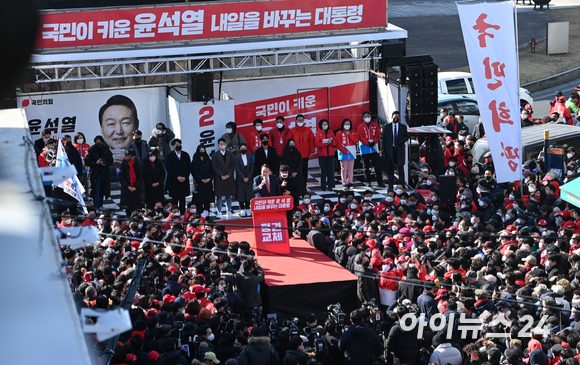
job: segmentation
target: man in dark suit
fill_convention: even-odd
[[[258,148],[255,153],[254,176],[260,175],[260,170],[265,163],[271,167],[271,173],[277,176],[280,164],[279,157],[276,152],[275,148],[269,146],[269,134],[264,133],[259,136],[263,147]]]
[[[181,215],[185,214],[186,204],[185,206],[186,197],[191,194],[189,179],[191,168],[191,159],[188,153],[182,150],[182,144],[181,140],[176,138],[170,143],[174,150],[166,157],[167,179],[167,188],[172,199],[172,204],[179,207]]]
[[[406,162],[405,159],[405,144],[408,139],[407,126],[400,123],[400,114],[397,110],[392,113],[392,123],[385,125],[383,130],[382,139],[382,148],[383,158],[386,158],[386,163],[389,182],[389,187],[391,190],[395,183],[394,178],[394,170],[396,166],[397,168],[399,176],[398,184],[405,184],[404,166]]]
[[[281,190],[276,176],[272,174],[270,167],[265,163],[261,168],[261,175],[254,177],[253,184],[253,191],[256,197],[260,197],[281,196]],[[269,150],[273,151],[273,147]]]
[[[49,129],[44,129],[42,132],[42,137],[34,141],[34,147],[36,154],[38,160],[39,155],[44,151],[44,148],[46,143],[51,137],[51,130]]]

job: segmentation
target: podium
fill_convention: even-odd
[[[256,255],[261,256],[281,254],[290,254],[290,249],[288,233],[286,212],[293,207],[293,198],[290,196],[277,196],[271,197],[255,198],[251,200],[251,208],[253,219],[255,242],[251,247],[256,253]]]

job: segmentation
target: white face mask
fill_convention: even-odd
[[[461,207],[461,209],[465,209],[467,207],[466,204],[462,204]]]
[[[191,209],[188,211],[192,214],[195,213],[195,209]]]
[[[400,201],[402,205],[405,205],[407,202],[407,200],[403,199],[400,200]]]
[[[409,223],[410,221],[409,217],[406,217],[405,219],[405,223]]]
[[[449,166],[451,167],[455,166],[455,162],[449,162]]]
[[[484,203],[485,202],[481,200],[480,202],[479,200],[479,206],[483,207]]]
[[[476,191],[479,195],[481,193],[481,189],[478,187],[477,186]]]
[[[573,173],[573,171],[571,170],[567,170],[567,175],[572,175]]]
[[[529,188],[528,186],[528,190],[531,194],[532,193],[535,191],[535,188],[530,186]]]
[[[506,214],[505,216],[505,220],[508,220],[512,218],[508,215],[510,214]]]
[[[311,200],[312,199],[307,199],[309,198],[303,200],[305,204],[310,204]]]
[[[568,159],[570,159],[574,156],[573,155],[572,153],[568,153],[567,156]]]
[[[283,129],[284,125],[283,123],[277,123],[276,126],[277,124],[277,128],[281,129],[282,127]]]
[[[153,157],[149,157],[149,159],[152,163],[153,162],[156,160],[156,157],[152,156]]]
[[[330,207],[326,206],[325,206],[323,210],[325,211],[323,212],[327,212],[330,211]]]
[[[138,223],[138,229],[142,229],[143,225],[141,222],[139,225]]]
[[[462,226],[457,227],[459,228],[459,231],[464,231],[464,227]]]
[[[231,129],[233,128],[227,128],[226,131],[228,134],[231,134],[233,130]]]
[[[215,337],[215,336],[213,333],[205,338],[209,341],[213,341]]]
[[[395,193],[398,195],[402,194],[402,190],[401,189],[397,189],[396,188]]]
[[[286,174],[281,174],[282,179],[283,178],[287,178],[288,176],[287,172]]]
[[[453,222],[453,226],[457,227],[458,226],[458,222]]]
[[[80,144],[82,144],[84,141],[84,139],[80,138],[78,140],[77,138],[77,143]]]
[[[174,213],[173,216],[178,217],[180,217],[180,213],[178,212],[176,213]]]
[[[157,128],[156,133],[158,135],[160,135],[164,132],[162,130],[158,129]]]
[[[366,212],[367,211],[369,210],[369,206],[364,206],[363,205],[362,210]]]
[[[258,131],[261,131],[262,130],[262,126],[258,125],[254,128]]]
[[[98,219],[97,222],[99,225],[103,225],[104,224],[104,220],[100,219]]]
[[[298,122],[296,123],[298,127],[302,127],[304,124],[304,122]]]
[[[426,212],[428,215],[432,214],[432,210],[431,209],[427,209]]]
[[[349,131],[351,126],[347,124],[346,126],[345,124],[343,128],[348,131],[348,129]]]
[[[320,209],[316,209],[314,210],[315,214],[320,214],[321,210],[320,212]]]
[[[426,185],[431,186],[429,185],[433,185],[432,184],[431,180],[426,180]]]
[[[363,198],[365,199],[363,200],[367,201],[371,201],[372,199],[372,197],[370,197],[367,196]]]
[[[367,124],[368,123],[371,121],[371,118],[369,117],[365,117],[364,120]]]
[[[390,203],[394,201],[395,200],[391,197],[386,197],[386,201]]]
[[[470,224],[475,224],[475,217],[471,217],[470,222],[472,223]]]
[[[510,200],[514,200],[515,199],[514,195],[510,194],[509,197]]]
[[[437,221],[437,216],[433,215],[432,217],[432,221]]]
[[[340,198],[340,203],[345,203],[346,202],[346,198]]]
[[[70,224],[72,221],[72,219],[65,219],[64,223],[65,221],[65,224]]]
[[[327,130],[328,129],[328,125],[324,124],[322,126],[322,130]]]
[[[350,205],[351,209],[353,209],[353,210],[357,208],[357,205],[353,203],[353,204]]]
[[[513,204],[513,207],[516,208],[518,207],[518,204]]]

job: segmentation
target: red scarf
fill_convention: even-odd
[[[125,158],[129,166],[129,170],[130,184],[131,187],[135,187],[136,181],[136,176],[134,168],[135,158],[134,158],[130,161],[129,161]]]

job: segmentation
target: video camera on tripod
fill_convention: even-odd
[[[366,311],[371,314],[370,315],[370,319],[369,317],[371,323],[376,326],[380,325],[382,322],[382,314],[374,299],[370,301],[362,302],[361,309]]]
[[[344,331],[347,325],[346,320],[346,316],[344,312],[341,307],[341,303],[335,303],[337,304],[332,304],[327,307],[327,313],[329,318],[333,319],[336,324],[337,327],[340,328],[341,332],[345,332]]]

